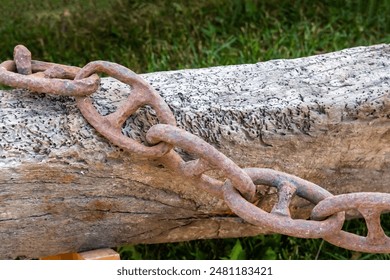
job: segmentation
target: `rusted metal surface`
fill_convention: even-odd
[[[14,53],[14,61],[6,61],[0,64],[0,83],[14,87],[27,89],[33,91],[75,96],[79,109],[88,122],[101,134],[114,144],[140,157],[155,159],[161,164],[193,182],[200,188],[225,201],[232,211],[248,223],[264,227],[273,232],[304,238],[321,238],[340,247],[363,252],[390,253],[390,239],[384,232],[379,220],[381,213],[390,210],[390,194],[378,193],[356,193],[333,196],[330,192],[313,183],[292,175],[271,169],[257,168],[241,168],[226,156],[200,138],[177,127],[175,119],[167,104],[149,84],[132,71],[118,64],[104,61],[92,62],[81,68],[31,60],[31,53],[23,46],[16,46]],[[94,108],[90,95],[99,87],[99,78],[95,73],[104,73],[122,82],[132,86],[132,91],[125,103],[113,113],[103,116]],[[145,145],[123,135],[121,129],[126,120],[141,107],[149,104],[155,111],[160,123],[152,126],[146,134],[147,144]],[[342,230],[346,210],[355,209],[361,213],[367,222],[368,234],[365,238]],[[258,184],[276,188],[278,195],[278,201],[270,212],[265,211],[255,205],[260,196],[256,191]],[[289,209],[291,201],[297,195],[315,204],[309,220],[293,219]],[[173,148],[179,148],[197,158],[186,163]],[[222,173],[225,182],[205,174],[212,169]]]
[[[88,64],[80,70],[74,79],[79,80],[88,77],[95,73],[105,73],[117,79],[122,82],[132,86],[133,90],[122,107],[118,108],[117,111],[106,116],[101,116],[94,107],[89,97],[81,97],[77,98],[77,104],[83,115],[92,126],[111,142],[127,151],[137,154],[140,156],[149,158],[156,157],[160,157],[169,152],[172,146],[165,143],[161,143],[151,147],[145,146],[125,136],[121,132],[122,126],[129,116],[141,107],[145,105],[150,105],[155,111],[160,122],[176,127],[176,122],[174,117],[168,106],[152,87],[151,87],[140,77],[130,70],[118,64],[104,61],[96,61]]]
[[[20,74],[24,75],[28,75],[32,74],[31,61],[31,53],[25,46],[21,45],[17,45],[14,50],[14,60],[17,72]]]
[[[379,253],[386,253],[390,252],[390,238],[386,236],[381,225],[380,217],[382,213],[390,211],[390,194],[384,193],[371,193],[363,192],[361,193],[356,193],[342,194],[337,196],[329,197],[319,202],[312,210],[311,218],[315,220],[321,220],[335,213],[341,213],[348,210],[355,209],[363,216],[366,222],[368,232],[366,237],[359,236],[355,234],[344,231],[339,231],[335,234],[324,237],[325,240],[335,245],[352,250],[359,251],[363,251]]]
[[[225,183],[224,188],[224,197],[226,202],[233,212],[245,220],[256,225],[265,227],[276,233],[280,233],[296,237],[311,238],[320,238],[341,229],[344,221],[344,212],[338,213],[323,221],[292,219],[289,213],[289,206],[292,197],[296,194],[314,203],[316,203],[328,197],[332,197],[332,195],[321,187],[302,179],[289,174],[269,169],[253,168],[243,169],[250,177],[256,185],[267,185],[277,188],[279,192],[279,198],[278,202],[270,214],[245,200],[236,190],[233,184],[228,179]]]
[[[230,159],[210,145],[198,137],[179,128],[167,125],[157,124],[150,129],[147,134],[147,141],[153,144],[161,142],[168,143],[176,147],[180,147],[185,151],[201,159],[188,162],[182,162],[178,170],[184,175],[191,177],[201,176],[205,172],[209,170],[221,170],[225,176],[231,180],[235,185],[235,186],[243,195],[247,199],[251,201],[255,195],[256,188],[249,176]]]
[[[80,68],[74,67],[67,67],[63,65],[51,63],[44,63],[37,61],[30,61],[31,55],[27,49],[19,45],[15,49],[15,61],[6,61],[0,64],[0,83],[11,87],[27,89],[34,92],[47,93],[70,96],[82,96],[91,94],[97,90],[99,85],[100,79],[97,75],[93,75],[87,78],[80,80],[72,80],[75,76],[74,74],[79,71]],[[31,75],[26,75],[22,73],[36,73]],[[16,73],[16,69],[21,72]],[[31,69],[28,68],[31,64]]]

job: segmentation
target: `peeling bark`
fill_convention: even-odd
[[[0,258],[14,258],[18,256],[37,257],[54,254],[87,250],[125,244],[169,242],[207,238],[235,237],[269,233],[266,229],[251,226],[233,215],[222,201],[198,189],[196,185],[151,161],[142,160],[110,144],[85,122],[72,98],[32,93],[22,90],[0,91],[0,238],[2,242]],[[362,191],[390,192],[390,171],[390,44],[348,49],[338,52],[290,60],[276,60],[254,64],[152,73],[142,76],[157,89],[173,111],[179,126],[212,144],[242,167],[267,167],[290,173],[314,182],[335,194]],[[131,92],[131,88],[112,79],[104,77],[100,90],[93,95],[97,109],[103,114],[111,113]],[[141,109],[127,121],[122,133],[144,142],[145,132],[157,121],[153,110],[147,107]],[[291,209],[295,217],[306,217],[312,206],[303,199],[296,199]],[[276,195],[269,190],[260,204],[269,210]],[[184,158],[192,158],[189,154],[182,153]]]

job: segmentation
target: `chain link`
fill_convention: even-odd
[[[145,146],[125,136],[121,133],[121,129],[127,118],[137,111],[141,107],[145,105],[150,105],[155,111],[160,122],[171,125],[172,127],[176,127],[176,121],[168,106],[155,90],[148,85],[143,79],[132,71],[116,63],[101,61],[96,61],[88,64],[80,70],[74,79],[79,80],[88,77],[93,74],[98,72],[107,74],[112,77],[120,81],[133,87],[132,94],[130,94],[123,106],[117,109],[115,112],[103,117],[97,111],[94,107],[89,97],[76,97],[77,105],[83,115],[87,120],[96,130],[113,143],[129,152],[134,153],[140,156],[149,158],[160,157],[169,152],[173,147],[163,142],[151,147]]]
[[[355,209],[362,215],[366,222],[368,232],[366,237],[359,236],[345,231],[340,231],[336,234],[325,237],[324,239],[332,244],[352,250],[359,251],[367,250],[373,253],[388,253],[390,246],[390,238],[386,236],[381,225],[380,217],[382,212],[388,212],[390,209],[390,194],[376,193],[363,192],[357,193],[342,194],[337,196],[329,197],[319,202],[313,209],[310,217],[315,220],[320,220],[334,213]]]
[[[97,75],[93,75],[87,78],[79,80],[73,80],[80,69],[79,67],[68,66],[52,63],[43,62],[31,60],[31,53],[23,46],[19,45],[15,47],[14,56],[14,61],[9,60],[0,64],[0,83],[10,87],[27,89],[33,92],[45,93],[49,92],[53,94],[72,96],[82,96],[89,95],[96,92],[100,83],[100,79]],[[30,75],[25,75],[22,73],[34,73]],[[21,72],[15,72],[16,70]]]
[[[314,184],[302,179],[289,174],[270,169],[252,168],[243,169],[251,178],[255,184],[267,185],[277,188],[279,198],[277,204],[273,207],[272,211],[268,213],[245,200],[235,189],[233,184],[228,180],[224,183],[224,198],[228,206],[239,216],[252,224],[264,227],[274,232],[302,238],[318,238],[326,236],[341,229],[344,221],[344,212],[340,212],[331,216],[325,220],[321,221],[296,219],[292,219],[289,210],[289,206],[293,197],[297,194],[315,204],[324,199],[333,196],[329,192]]]
[[[91,62],[82,68],[32,60],[31,54],[26,47],[19,45],[14,49],[14,61],[9,60],[0,64],[0,83],[8,86],[27,89],[31,91],[75,96],[78,108],[89,123],[101,134],[114,144],[141,157],[156,159],[166,167],[191,180],[200,188],[224,200],[233,212],[247,222],[267,229],[272,232],[305,238],[321,238],[340,247],[363,252],[382,253],[390,253],[390,239],[384,232],[380,222],[380,214],[390,210],[390,194],[382,193],[354,193],[335,196],[319,186],[293,175],[265,168],[248,168],[242,169],[229,158],[200,138],[176,126],[175,118],[166,103],[148,83],[128,68],[112,62],[100,61]],[[89,96],[97,90],[101,79],[95,73],[104,73],[133,87],[131,93],[124,104],[113,113],[102,117],[94,107]],[[151,127],[146,135],[149,147],[123,135],[121,129],[126,120],[140,108],[148,104],[155,110],[160,123]],[[366,221],[368,232],[366,237],[356,235],[342,230],[345,218],[345,210],[354,209],[359,211]],[[257,196],[256,185],[265,185],[277,188],[278,201],[269,213],[254,205]],[[315,204],[309,220],[292,219],[289,208],[292,198],[297,195]],[[173,148],[177,147],[197,158],[186,163]],[[222,172],[225,178],[225,183],[204,173],[211,170],[217,170]]]

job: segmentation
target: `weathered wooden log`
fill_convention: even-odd
[[[201,190],[190,181],[151,161],[140,159],[119,149],[105,140],[83,119],[72,98],[33,93],[22,90],[0,91],[0,258],[14,258],[18,256],[36,257],[60,253],[73,252],[125,244],[169,242],[207,238],[237,237],[268,233],[267,229],[253,226],[232,215],[224,202]],[[212,144],[242,167],[267,167],[290,173],[314,182],[335,194],[362,191],[390,192],[390,44],[348,49],[333,53],[289,60],[276,60],[254,64],[152,73],[143,76],[162,95],[173,111],[179,126]],[[95,105],[102,114],[111,113],[131,91],[129,87],[109,78],[104,78],[101,88],[94,96]],[[124,134],[143,142],[147,129],[157,122],[153,111],[145,107],[129,119],[123,129]],[[292,208],[295,217],[306,217],[312,205],[302,199],[296,199]],[[260,204],[267,209],[275,199],[275,194],[268,190]],[[182,153],[186,159],[192,155]]]

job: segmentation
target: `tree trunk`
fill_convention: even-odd
[[[129,244],[168,242],[198,239],[249,236],[268,233],[267,229],[253,226],[232,215],[224,202],[202,191],[188,180],[150,161],[140,159],[119,149],[105,140],[83,119],[72,98],[33,93],[23,90],[0,91],[0,241],[0,258],[33,257]],[[241,167],[266,167],[293,174],[313,182],[335,194],[363,191],[390,192],[390,44],[348,49],[333,53],[289,60],[276,60],[254,64],[151,73],[143,76],[161,95],[170,106],[180,127],[200,137],[217,148]],[[102,114],[110,113],[131,92],[130,88],[110,78],[103,78],[100,90],[93,95],[95,105]],[[151,108],[145,107],[130,118],[123,129],[125,134],[144,142],[145,133],[157,120]],[[304,199],[295,199],[292,210],[295,217],[306,217],[312,206]],[[276,197],[271,191],[264,196],[263,207],[268,209]],[[184,158],[192,157],[183,153]]]

